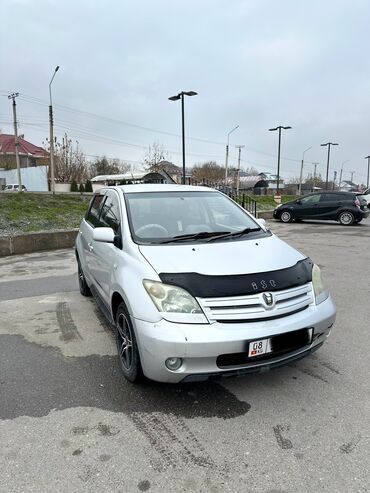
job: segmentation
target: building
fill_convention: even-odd
[[[18,139],[19,144],[18,149],[20,161],[20,167],[22,168],[33,167],[41,165],[46,165],[49,155],[44,149],[29,142],[20,136]],[[16,168],[15,143],[15,139],[14,135],[0,133],[0,168],[8,169],[12,169]]]
[[[345,180],[341,182],[340,181],[339,188],[342,191],[346,191],[350,192],[352,191],[356,192],[360,189],[359,185],[358,185],[353,182],[349,180]]]
[[[252,193],[256,195],[266,195],[269,187],[269,183],[259,175],[254,176],[241,176],[239,182],[239,190],[242,192],[247,192]]]
[[[157,172],[140,171],[131,173],[129,172],[120,174],[102,175],[97,176],[91,179],[94,191],[95,191],[104,186],[111,186],[123,184],[151,183],[164,183],[171,184],[176,183],[170,175],[163,169]]]

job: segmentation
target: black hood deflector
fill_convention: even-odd
[[[276,291],[291,288],[302,285],[312,281],[312,272],[313,262],[308,258],[298,261],[294,266],[274,271],[235,275],[221,275],[215,276],[196,273],[162,273],[158,275],[163,283],[181,287],[190,293],[192,296],[204,298],[211,297],[223,297],[245,295],[249,295],[269,291]]]

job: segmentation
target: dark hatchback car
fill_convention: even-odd
[[[335,220],[339,222],[343,225],[349,225],[360,222],[369,215],[370,210],[366,207],[366,203],[358,198],[355,193],[347,192],[332,192],[327,191],[320,193],[314,193],[300,198],[294,201],[285,203],[277,207],[274,211],[273,217],[287,223],[294,220],[299,221],[305,219],[330,220]]]

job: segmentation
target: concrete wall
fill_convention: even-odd
[[[52,231],[46,232],[28,233],[20,235],[0,237],[0,257],[16,254],[21,254],[35,252],[45,250],[50,250],[64,248],[69,248],[73,246],[79,229],[72,229],[74,230],[60,231]]]
[[[25,185],[28,191],[48,191],[48,166],[36,166],[38,167],[21,168],[21,176],[22,184]],[[17,169],[12,169],[10,170],[0,170],[0,178],[4,178],[7,184],[18,184]]]

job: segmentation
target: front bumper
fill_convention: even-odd
[[[201,324],[196,325],[173,323],[163,320],[157,323],[152,323],[140,320],[134,319],[142,366],[145,375],[152,380],[175,383],[185,381],[204,380],[211,377],[224,376],[229,376],[251,372],[265,371],[271,368],[305,356],[322,345],[325,341],[335,320],[336,310],[330,295],[326,300],[319,305],[311,305],[304,311],[278,319],[251,323],[223,323]],[[259,361],[253,361],[226,368],[217,366],[216,359],[221,355],[245,352],[248,341],[265,338],[280,334],[298,330],[304,328],[313,328],[313,336],[311,344],[280,356],[272,353],[270,358]],[[179,370],[170,372],[165,365],[165,360],[170,357],[178,357],[183,359],[183,364]]]

